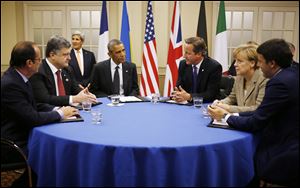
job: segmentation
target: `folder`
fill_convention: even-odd
[[[70,117],[70,118],[66,119],[62,119],[61,118],[60,123],[73,122],[80,122],[85,120],[78,114],[78,115]]]

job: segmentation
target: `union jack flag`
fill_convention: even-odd
[[[154,28],[154,20],[152,10],[152,2],[148,1],[147,15],[146,18],[145,34],[144,41],[143,58],[142,71],[141,82],[140,84],[141,88],[140,90],[141,96],[147,96],[152,94],[150,93],[159,93],[159,86],[158,67],[158,63],[156,49],[155,31]]]
[[[165,81],[164,88],[164,94],[162,94],[166,97],[171,95],[171,93],[176,85],[176,83],[178,76],[178,67],[180,62],[183,58],[182,49],[182,42],[181,23],[180,10],[180,6],[178,1],[174,1],[174,9],[173,13],[171,29],[170,36],[169,48],[168,55],[168,59],[166,67]]]

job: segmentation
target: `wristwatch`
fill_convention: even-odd
[[[222,117],[222,119],[226,119],[225,118],[228,113],[224,113]]]

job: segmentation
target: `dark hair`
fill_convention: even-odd
[[[117,39],[114,39],[110,40],[107,46],[108,51],[111,52],[113,47],[113,46],[123,44],[123,42]]]
[[[199,37],[192,37],[185,39],[185,43],[188,44],[192,44],[193,46],[193,52],[197,53],[202,52],[202,54],[204,57],[207,53],[207,47],[205,42],[203,38]]]
[[[26,65],[26,61],[29,59],[34,60],[36,55],[34,48],[35,43],[30,41],[21,41],[16,44],[12,50],[11,54],[10,63],[10,67],[23,67]]]
[[[270,40],[269,40],[260,45],[257,49],[257,53],[261,54],[263,56],[267,63],[273,60],[277,63],[276,64],[282,68],[285,68],[290,66],[292,62],[292,58],[293,56],[290,49],[288,44],[285,40],[281,39],[272,39]]]
[[[71,46],[70,42],[63,37],[61,36],[55,35],[51,37],[47,43],[46,50],[46,57],[50,57],[50,53],[52,52],[57,53],[63,48],[70,48]]]

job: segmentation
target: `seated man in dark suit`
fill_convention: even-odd
[[[240,130],[252,132],[262,131],[260,142],[258,144],[254,158],[255,166],[255,172],[256,176],[251,183],[257,183],[250,186],[258,186],[259,181],[261,187],[268,186],[299,186],[299,69],[291,65],[292,61],[292,54],[287,43],[281,39],[272,39],[260,45],[257,50],[258,56],[258,64],[262,71],[265,77],[270,79],[267,83],[265,91],[265,96],[260,105],[255,111],[249,112],[242,112],[238,114],[229,114],[227,111],[216,105],[207,108],[209,113],[214,119],[220,120],[223,116],[230,126]]]
[[[78,114],[78,110],[72,107],[63,107],[59,109],[47,104],[37,104],[34,99],[31,85],[28,80],[38,69],[41,63],[41,57],[40,50],[34,42],[24,41],[16,44],[11,53],[10,66],[1,79],[1,137],[9,139],[13,141],[27,153],[27,142],[29,133],[32,128],[38,126],[61,120],[62,118],[66,118]]]
[[[139,89],[137,81],[137,74],[136,65],[130,62],[126,62],[126,55],[124,46],[121,41],[116,39],[112,39],[108,44],[108,54],[110,57],[110,59],[96,64],[94,67],[91,80],[91,91],[96,94],[97,97],[102,97],[107,96],[113,94],[118,94],[128,96],[135,96],[139,94]]]
[[[178,75],[178,79],[176,85],[175,92],[172,93],[173,97],[177,102],[188,101],[192,101],[194,96],[199,96],[203,97],[203,102],[211,102],[216,99],[219,93],[220,85],[222,74],[222,67],[220,63],[213,59],[206,56],[207,48],[205,42],[202,38],[198,37],[192,37],[185,40],[185,49],[184,56],[185,60],[182,60],[179,65]]]
[[[76,80],[81,86],[86,87],[87,87],[90,82],[90,78],[94,64],[96,64],[94,53],[85,49],[82,48],[85,38],[84,34],[79,31],[76,31],[72,33],[72,49],[70,54],[71,58],[69,65],[73,72]]]
[[[46,48],[46,59],[43,60],[38,72],[39,73],[34,74],[30,79],[33,89],[35,98],[37,102],[46,103],[53,105],[62,106],[67,105],[71,105],[75,103],[80,103],[88,100],[94,103],[98,102],[97,101],[96,96],[89,92],[87,87],[83,88],[78,84],[69,68],[70,54],[70,50],[71,44],[64,38],[60,36],[52,36],[48,42]]]

